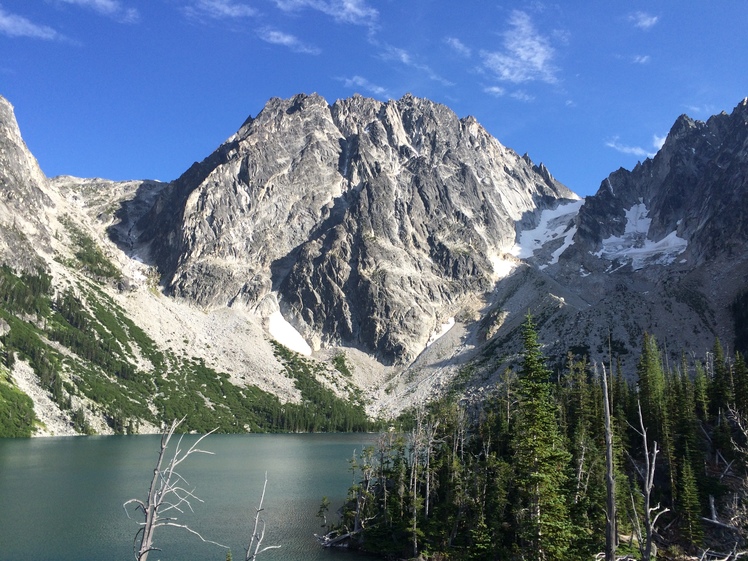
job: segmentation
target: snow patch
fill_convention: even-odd
[[[272,337],[279,343],[294,351],[306,356],[309,356],[313,353],[311,348],[301,335],[290,323],[285,320],[280,311],[275,311],[269,317],[268,329]]]
[[[428,347],[430,346],[440,338],[446,334],[455,324],[455,317],[450,317],[446,323],[442,324],[439,330],[435,331],[431,336],[428,341],[426,345]]]
[[[638,270],[649,264],[670,265],[688,246],[687,240],[678,237],[675,230],[659,241],[653,241],[647,238],[651,222],[648,209],[644,203],[640,202],[626,211],[626,222],[624,234],[620,236],[612,236],[602,241],[602,248],[595,255],[610,261],[617,260],[630,262],[633,269]]]
[[[517,257],[524,259],[530,258],[547,243],[559,239],[563,239],[562,245],[554,251],[549,262],[541,265],[541,268],[557,263],[559,257],[567,248],[573,244],[573,238],[577,228],[573,224],[573,220],[584,203],[584,197],[571,202],[559,204],[558,208],[542,210],[539,223],[536,228],[522,231],[517,242],[512,249],[511,253]]]
[[[493,267],[494,275],[500,279],[507,278],[517,266],[517,262],[512,259],[508,259],[504,257],[496,256],[489,256],[489,259]]]

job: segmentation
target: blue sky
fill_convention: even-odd
[[[631,167],[655,152],[676,118],[683,113],[702,120],[723,110],[729,112],[748,94],[748,1],[721,1],[525,2],[418,0],[0,0],[0,93],[14,105],[24,138],[47,175],[65,174],[116,179],[174,179],[236,131],[248,115],[257,115],[269,98],[316,92],[331,102],[357,93],[385,100],[409,93],[445,104],[461,117],[472,115],[503,144],[546,165],[557,178],[581,195],[593,194],[610,171]]]

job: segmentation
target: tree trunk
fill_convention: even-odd
[[[602,368],[603,372],[602,379],[604,406],[605,434],[606,456],[606,490],[607,494],[606,503],[606,534],[605,561],[614,561],[616,548],[617,536],[616,520],[617,520],[615,493],[615,482],[613,452],[613,437],[610,408],[610,403],[607,380],[607,374],[603,363]]]

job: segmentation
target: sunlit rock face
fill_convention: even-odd
[[[31,271],[41,266],[42,262],[36,255],[36,248],[49,247],[51,236],[48,214],[55,204],[48,192],[47,180],[21,137],[12,106],[8,101],[0,96],[0,262],[16,269]]]
[[[516,362],[521,346],[520,327],[528,311],[535,317],[545,355],[557,360],[571,351],[594,362],[616,359],[625,375],[635,376],[643,332],[652,333],[677,363],[681,351],[701,357],[718,336],[727,348],[738,348],[733,311],[748,287],[748,101],[705,122],[678,117],[660,152],[628,171],[621,168],[603,180],[597,193],[582,200],[556,181],[545,167],[504,147],[470,117],[460,119],[444,106],[410,96],[385,103],[357,96],[329,105],[322,97],[300,95],[288,100],[273,99],[213,153],[170,184],[144,180],[121,182],[70,177],[46,178],[23,142],[10,104],[0,97],[0,264],[28,272],[44,269],[51,277],[54,293],[85,294],[94,286],[109,295],[138,325],[146,327],[157,347],[204,359],[232,376],[233,384],[257,383],[285,399],[294,399],[298,392],[275,358],[272,340],[323,363],[341,352],[351,361],[355,384],[365,391],[372,414],[390,414],[436,397],[460,373],[473,372],[466,393],[477,395]],[[117,273],[103,279],[87,271],[78,255],[85,245],[110,261]],[[143,356],[131,356],[133,366],[143,368]]]
[[[514,246],[517,222],[533,225],[540,211],[574,195],[541,167],[503,146],[470,117],[461,120],[445,106],[410,96],[385,103],[357,96],[330,105],[318,95],[300,95],[288,100],[274,99],[205,161],[194,165],[165,192],[139,226],[171,294],[211,307],[229,304],[271,310],[267,297],[277,298],[284,315],[312,345],[341,344],[357,346],[388,362],[409,361],[423,349],[434,329],[456,314],[465,298],[488,291],[496,279],[493,261]]]

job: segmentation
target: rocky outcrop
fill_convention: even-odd
[[[548,278],[563,287],[565,313],[538,303],[538,313],[546,315],[543,337],[552,343],[551,353],[562,354],[570,347],[587,349],[590,356],[604,358],[610,337],[619,349],[635,357],[644,331],[654,334],[666,347],[704,353],[718,336],[729,346],[735,338],[730,308],[736,297],[747,289],[748,269],[748,99],[741,102],[731,114],[722,113],[702,122],[683,115],[676,120],[661,150],[654,157],[640,163],[631,170],[619,169],[603,180],[597,194],[586,198],[576,217],[566,217],[567,227],[556,239],[544,232],[528,236],[548,240],[548,245],[568,236],[556,263],[550,260],[548,250],[537,249],[528,261],[537,265]],[[583,306],[573,306],[573,294],[585,301]]]
[[[43,266],[36,253],[38,247],[48,247],[52,233],[49,228],[48,210],[55,205],[48,192],[47,181],[36,160],[29,151],[21,136],[12,106],[8,101],[0,96],[0,262],[20,270],[32,271]]]
[[[496,279],[491,257],[501,257],[515,242],[517,220],[531,223],[540,210],[575,195],[553,178],[549,172],[501,145],[472,118],[460,119],[447,107],[410,96],[384,103],[358,96],[329,105],[318,95],[300,95],[288,100],[274,99],[211,156],[188,171],[166,190],[141,224],[141,241],[151,241],[151,257],[162,273],[169,293],[207,306],[240,305],[268,309],[264,301],[277,293],[284,314],[313,345],[340,344],[355,346],[377,354],[384,361],[409,361],[423,348],[431,333],[458,310],[463,297],[487,291]]]
[[[499,144],[472,117],[460,118],[443,105],[410,96],[385,103],[357,96],[330,104],[318,95],[271,100],[216,151],[171,183],[62,177],[47,179],[22,141],[10,105],[0,97],[0,262],[25,271],[46,266],[58,290],[96,284],[143,326],[160,346],[190,357],[208,357],[239,385],[257,383],[287,399],[293,384],[274,361],[270,340],[290,322],[322,361],[344,352],[373,410],[388,414],[447,387],[459,367],[470,364],[481,371],[474,381],[477,390],[514,361],[521,346],[520,325],[528,310],[536,319],[546,354],[561,358],[570,350],[599,361],[619,356],[624,373],[633,375],[643,332],[653,333],[666,349],[702,354],[718,335],[729,349],[734,338],[730,306],[748,287],[748,101],[703,123],[680,116],[659,153],[630,170],[619,169],[603,181],[597,194],[582,201],[555,180],[546,167]],[[87,274],[78,257],[83,245],[94,246],[123,276],[108,284]],[[159,278],[170,299],[155,290]]]
[[[653,158],[640,163],[631,171],[620,169],[603,181],[597,194],[587,199],[579,215],[577,237],[578,249],[598,251],[604,239],[625,234],[625,213],[635,205],[643,204],[651,221],[646,236],[648,240],[657,242],[674,232],[688,244],[692,265],[705,262],[714,254],[729,251],[743,252],[748,241],[748,199],[744,196],[748,181],[748,98],[740,103],[731,114],[723,113],[713,116],[705,122],[696,121],[685,115],[679,116],[661,149]]]

